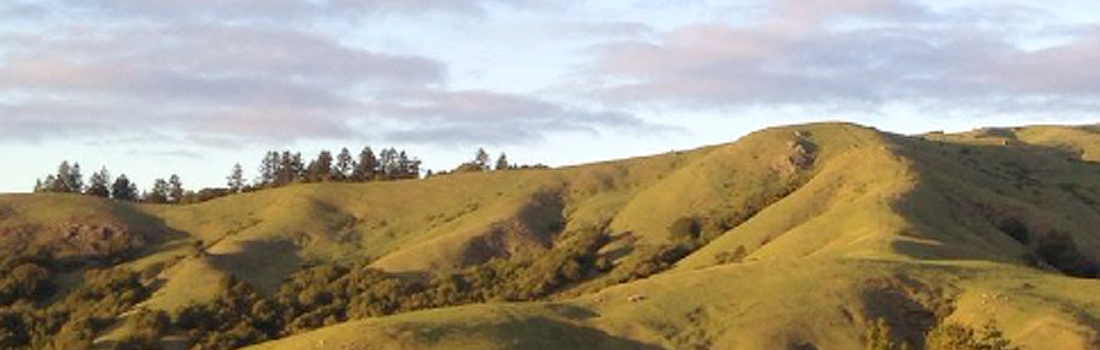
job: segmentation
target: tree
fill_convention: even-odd
[[[306,170],[301,157],[301,153],[292,153],[289,151],[283,151],[279,158],[279,162],[276,171],[274,185],[284,185],[301,180],[305,177]]]
[[[505,154],[502,152],[496,161],[495,170],[499,171],[503,170],[507,170],[509,167],[509,163]]]
[[[243,170],[240,164],[236,163],[232,168],[231,175],[227,177],[227,186],[231,193],[238,193],[242,192],[246,184],[244,178],[243,174]]]
[[[398,153],[394,148],[382,149],[379,158],[379,165],[381,178],[388,180],[395,178],[400,168],[398,160]]]
[[[84,186],[83,181],[83,177],[79,163],[74,162],[71,167],[69,167],[67,172],[59,172],[59,176],[62,177],[65,188],[64,192],[73,193],[81,193]]]
[[[143,196],[145,202],[161,204],[168,202],[170,187],[169,183],[163,179],[155,179],[152,189]]]
[[[49,181],[50,192],[69,192],[70,185],[68,184],[69,178],[69,174],[71,171],[71,166],[68,161],[63,161],[58,167],[57,173],[53,180],[55,181]]]
[[[71,164],[67,161],[63,161],[58,167],[57,173],[46,177],[44,181],[40,180],[36,181],[35,192],[84,193],[84,184],[79,164],[75,162]]]
[[[336,159],[336,164],[333,170],[333,178],[339,181],[346,181],[351,178],[356,167],[355,161],[346,147],[341,149]]]
[[[479,148],[476,154],[473,162],[483,170],[489,170],[489,166],[490,156],[483,148]]]
[[[699,219],[695,217],[681,217],[673,222],[668,228],[670,238],[675,242],[690,242],[700,237],[702,227]]]
[[[375,179],[379,166],[379,162],[374,153],[370,147],[365,147],[361,152],[359,156],[359,160],[352,174],[352,179],[355,181],[370,181]]]
[[[276,183],[278,175],[278,171],[281,161],[279,153],[274,151],[270,151],[265,154],[259,170],[260,174],[257,180],[259,186],[269,186]]]
[[[315,182],[328,181],[332,179],[333,167],[333,158],[330,152],[326,150],[320,152],[316,160],[312,161],[309,166],[307,171],[306,180],[308,182]]]
[[[418,159],[408,157],[405,151],[401,151],[399,158],[401,162],[404,175],[404,178],[410,179],[414,179],[419,178],[420,172],[420,167],[422,162]]]
[[[114,182],[111,187],[111,197],[117,200],[128,201],[136,201],[138,195],[136,185],[127,178],[125,174],[121,174]]]
[[[134,331],[133,335],[151,340],[157,340],[168,332],[171,325],[171,319],[165,311],[158,310],[154,311],[144,308],[140,308],[131,315],[127,321],[131,326]]]
[[[865,350],[898,350],[909,349],[908,343],[904,343],[900,345],[892,340],[892,330],[883,318],[878,318],[869,325],[865,334],[866,340]]]
[[[60,177],[53,175],[48,175],[42,185],[42,192],[64,192],[66,188],[63,181]]]
[[[67,161],[63,161],[58,167],[57,174],[46,177],[46,180],[36,186],[36,190],[40,192],[80,193],[83,191],[83,181],[80,169],[79,164],[75,163],[71,164]]]
[[[169,186],[167,196],[167,203],[179,203],[183,200],[185,192],[183,188],[183,185],[179,176],[175,174],[172,174],[167,182]]]
[[[940,324],[931,330],[926,337],[926,349],[931,350],[1019,350],[1017,346],[1012,345],[992,323],[987,323],[981,330],[977,331],[967,326],[955,323]]]
[[[987,322],[982,328],[979,334],[978,342],[983,346],[982,349],[995,350],[1019,350],[1019,347],[1012,345],[1011,341],[1005,338],[1002,332],[991,322]]]
[[[100,171],[94,173],[90,176],[88,188],[85,192],[86,194],[105,198],[110,196],[111,192],[110,185],[110,174],[104,166]]]

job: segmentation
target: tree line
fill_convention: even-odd
[[[323,149],[316,157],[307,162],[300,152],[282,151],[267,151],[258,165],[258,176],[252,181],[248,180],[240,163],[235,164],[228,175],[225,187],[205,188],[195,191],[185,189],[182,179],[176,174],[156,179],[151,187],[144,191],[139,191],[138,186],[124,174],[115,177],[104,167],[90,175],[86,183],[79,162],[62,161],[56,172],[36,181],[34,192],[72,193],[89,195],[118,200],[162,204],[195,203],[233,194],[283,186],[295,183],[389,181],[422,178],[422,161],[405,151],[386,147],[376,154],[368,145],[355,156],[345,147],[335,154]],[[424,177],[438,176],[452,173],[522,169],[540,169],[549,167],[540,164],[518,166],[509,162],[505,154],[501,153],[494,165],[490,167],[490,155],[483,149],[479,149],[473,160],[463,163],[451,171],[425,172]]]

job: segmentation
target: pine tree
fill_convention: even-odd
[[[69,180],[69,175],[71,171],[71,166],[68,161],[63,161],[58,167],[57,173],[55,179],[51,185],[51,191],[56,192],[69,192],[68,189],[71,188],[68,182]]]
[[[117,200],[128,201],[135,201],[137,198],[137,190],[136,185],[127,178],[125,174],[121,174],[114,182],[111,187],[111,197]]]
[[[409,157],[406,151],[399,151],[397,158],[397,169],[395,178],[406,179],[412,179],[419,178],[421,160]]]
[[[169,198],[170,186],[168,182],[161,178],[155,180],[152,189],[144,194],[143,198],[145,202],[160,204],[167,203]]]
[[[502,152],[498,158],[495,166],[495,170],[499,171],[508,169],[510,165],[505,154]]]
[[[294,182],[300,181],[304,179],[306,174],[306,168],[303,163],[300,153],[292,153],[289,151],[283,151],[279,158],[278,166],[276,167],[274,185],[285,185]]]
[[[66,192],[73,193],[81,193],[84,188],[83,177],[79,163],[74,162],[68,173],[66,177],[65,183],[67,188]]]
[[[309,182],[314,182],[329,181],[332,179],[333,169],[333,157],[329,151],[325,150],[320,152],[316,160],[312,161],[308,167],[306,179]]]
[[[341,150],[337,156],[336,164],[333,170],[333,178],[339,181],[346,181],[351,178],[356,167],[355,161],[346,147],[341,149]]]
[[[101,170],[92,174],[89,179],[89,185],[85,193],[89,195],[104,197],[109,197],[111,193],[110,184],[110,174],[104,166]]]
[[[359,160],[352,175],[352,180],[361,182],[375,180],[379,166],[378,160],[370,147],[365,147],[361,152],[359,156]]]
[[[64,161],[59,165],[57,173],[52,179],[48,177],[46,182],[41,186],[49,192],[74,193],[83,193],[83,179],[79,164],[74,162],[71,166],[68,161]]]
[[[485,171],[489,170],[489,166],[490,156],[483,148],[479,148],[475,156],[474,163],[483,170]]]
[[[258,179],[257,178],[258,186],[270,186],[276,183],[279,167],[281,162],[279,153],[274,151],[268,151],[265,155],[261,162]]]
[[[236,163],[232,168],[231,175],[227,177],[227,186],[231,193],[239,193],[243,191],[245,186],[246,186],[243,174],[243,170],[240,164]]]
[[[294,180],[293,167],[291,163],[293,161],[292,154],[288,151],[283,151],[279,156],[279,162],[276,168],[276,174],[274,184],[280,186],[287,184]]]
[[[48,175],[43,185],[43,192],[52,192],[61,193],[66,192],[67,188],[64,181],[62,177],[54,175]],[[66,169],[67,172],[67,166]]]
[[[291,178],[291,182],[300,181],[304,179],[306,173],[306,169],[304,165],[303,159],[300,152],[294,152],[289,163],[290,167],[289,171]]]
[[[179,203],[183,200],[185,192],[180,178],[177,174],[172,174],[169,179],[168,184],[169,185],[167,199],[167,203]]]
[[[398,171],[400,168],[398,154],[395,148],[389,148],[387,149],[383,149],[379,157],[379,162],[381,177],[386,180],[392,180],[398,175]]]

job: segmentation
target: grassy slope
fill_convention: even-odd
[[[172,230],[161,220],[144,212],[132,205],[89,196],[80,196],[60,194],[12,195],[0,195],[0,249],[26,251],[35,249],[52,251],[64,257],[85,258],[105,257],[112,249],[127,248],[146,251],[157,249],[158,245],[184,238],[184,234]],[[116,246],[106,246],[106,240],[113,239]]]
[[[1019,219],[1035,239],[1058,232],[1072,236],[1084,254],[1100,254],[1100,238],[1092,228],[1100,227],[1100,172],[1096,163],[1100,141],[1095,128],[1044,127],[980,131],[955,135],[896,136],[852,125],[818,124],[759,131],[731,144],[642,158],[551,170],[452,175],[425,180],[387,183],[300,185],[225,198],[197,205],[124,207],[124,215],[189,234],[164,251],[138,262],[186,252],[186,242],[202,239],[210,256],[188,258],[163,273],[168,282],[149,303],[166,309],[205,298],[189,288],[215,274],[234,274],[271,293],[281,278],[305,261],[379,257],[376,266],[395,271],[420,271],[463,266],[493,256],[523,257],[551,248],[556,220],[565,220],[565,231],[607,222],[615,232],[628,232],[638,240],[618,242],[624,246],[665,242],[669,223],[683,217],[729,216],[738,224],[664,274],[563,302],[562,307],[539,304],[469,306],[354,322],[263,345],[274,350],[340,342],[410,348],[451,348],[465,344],[477,348],[583,348],[659,346],[669,348],[779,348],[812,343],[821,348],[856,348],[864,321],[879,316],[900,322],[934,315],[971,322],[995,315],[1009,335],[1032,348],[1087,348],[1098,326],[1097,283],[1022,266],[1036,242],[1019,243],[997,229],[1006,219]],[[85,210],[88,199],[65,196],[2,196],[0,204],[41,201],[73,211]],[[719,265],[714,256],[743,246],[751,253],[744,263]],[[11,223],[51,221],[8,209],[0,227]],[[914,337],[927,323],[907,321],[903,330]],[[557,336],[562,343],[538,343],[549,334],[578,334],[575,338]],[[809,154],[812,162],[795,164],[791,158]],[[630,295],[645,295],[645,302],[628,302]],[[68,214],[86,219],[96,215]]]
[[[859,348],[862,326],[872,317],[886,317],[914,341],[938,317],[979,324],[992,317],[1017,342],[1033,349],[1052,348],[1083,349],[1095,346],[1100,285],[1094,280],[1075,279],[1047,270],[1024,267],[1023,255],[1034,250],[1034,243],[1018,243],[997,228],[1006,217],[1021,220],[1036,239],[1055,231],[1071,234],[1084,254],[1097,254],[1096,206],[1089,203],[1100,181],[1096,165],[1061,153],[1033,135],[1048,132],[1022,128],[1004,137],[970,134],[920,138],[889,135],[849,125],[812,125],[762,131],[732,145],[720,146],[641,190],[614,216],[611,227],[658,239],[669,222],[679,217],[705,214],[744,204],[761,182],[787,181],[796,188],[683,261],[674,271],[565,302],[592,314],[581,323],[615,337],[667,348],[790,348],[808,344],[823,348]],[[359,344],[384,344],[395,338],[377,331],[396,324],[415,325],[421,314],[351,323],[269,344],[264,348],[281,349],[324,339]],[[795,128],[816,147],[816,163],[802,173],[785,174],[771,165],[783,156]],[[1100,136],[1073,128],[1072,137],[1058,136],[1058,149],[1089,149]],[[718,265],[713,256],[741,245],[751,252],[745,263]],[[533,339],[496,339],[505,330],[483,326],[477,338],[500,347]],[[492,315],[504,306],[483,305],[471,307]],[[645,295],[645,301],[631,302],[629,296]],[[468,324],[457,317],[450,323],[457,327]]]
[[[543,304],[489,304],[417,312],[392,317],[353,322],[323,329],[302,337],[293,337],[260,345],[255,349],[478,349],[659,349],[653,345],[612,335],[587,325],[589,320],[597,316],[591,310],[569,305]]]

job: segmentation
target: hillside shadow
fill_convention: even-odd
[[[266,297],[273,296],[285,278],[301,268],[303,261],[297,254],[297,248],[293,243],[283,240],[269,240],[267,241],[253,241],[235,242],[238,248],[236,252],[224,254],[208,254],[209,260],[214,267],[230,274],[251,284],[258,292]]]
[[[72,271],[86,267],[108,267],[120,263],[137,260],[164,251],[166,244],[183,241],[190,237],[187,233],[170,227],[163,219],[139,210],[133,203],[95,198],[102,201],[106,219],[102,218],[74,218],[69,225],[58,229],[56,238],[46,241],[41,249],[45,249],[51,252],[53,261],[62,271]]]
[[[644,350],[664,350],[663,347],[613,335],[598,329],[544,317],[537,317],[519,321],[496,325],[485,334],[500,344],[508,344],[507,348],[517,350],[570,349]]]
[[[185,232],[170,227],[162,218],[151,215],[140,210],[134,207],[132,203],[117,201],[112,201],[108,207],[111,213],[119,217],[123,217],[131,229],[135,229],[141,231],[142,235],[152,243],[162,243],[170,241],[189,237],[190,235]]]
[[[1068,213],[1100,216],[1100,182],[1095,174],[1100,173],[1100,164],[1083,160],[1081,154],[1064,149],[1024,143],[1011,139],[994,139],[1001,141],[984,144],[970,144],[914,137],[898,137],[894,141],[903,146],[898,149],[899,154],[914,161],[914,169],[922,179],[911,191],[893,203],[897,211],[916,225],[914,237],[936,241],[895,241],[892,248],[900,254],[923,260],[985,260],[1039,267],[1049,266],[1071,275],[1095,277],[1096,257],[1089,255],[1086,236],[1095,235],[1090,232],[1071,232],[1077,224]],[[1051,214],[1067,213],[1050,221]]]

